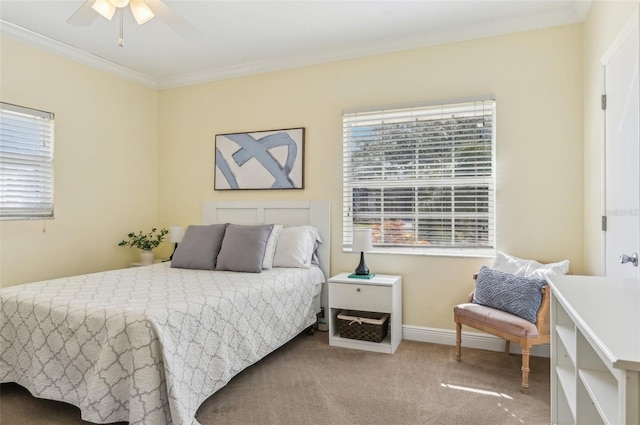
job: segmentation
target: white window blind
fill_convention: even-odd
[[[493,250],[495,239],[495,202],[494,185],[495,131],[495,100],[484,99],[429,106],[343,114],[343,246],[346,251],[351,249],[353,229],[359,227],[372,227],[374,251],[387,252],[463,255],[486,254]]]
[[[53,159],[54,137],[54,114],[0,102],[0,219],[29,219],[53,217]]]

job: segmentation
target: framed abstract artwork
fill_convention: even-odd
[[[240,133],[222,134],[215,136],[215,167],[214,190],[279,189],[304,189],[304,144],[305,128],[300,128]]]

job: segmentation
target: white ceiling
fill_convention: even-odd
[[[73,59],[155,88],[166,88],[374,54],[579,22],[584,20],[592,1],[460,0],[391,0],[292,0],[284,1],[262,0],[253,1],[241,0],[163,0],[167,6],[198,29],[197,35],[186,37],[170,28],[165,21],[157,17],[138,27],[127,8],[124,15],[124,47],[118,47],[119,20],[109,21],[99,15],[89,26],[72,26],[65,21],[83,4],[84,0],[56,1],[0,0],[0,34],[50,50]]]

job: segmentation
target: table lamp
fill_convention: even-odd
[[[372,250],[372,232],[370,228],[359,228],[355,230],[354,228],[352,250],[354,252],[360,252],[360,262],[354,273],[349,277],[366,278],[370,278],[376,275],[371,274],[365,262],[364,253]]]
[[[178,245],[181,241],[184,235],[184,228],[181,226],[171,226],[169,230],[169,242],[171,242],[175,244],[173,253],[171,255],[170,260],[172,260],[173,256],[174,255]]]

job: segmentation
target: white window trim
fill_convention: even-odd
[[[54,199],[54,181],[53,168],[55,117],[53,113],[38,110],[2,102],[0,102],[0,220],[53,219],[54,215],[53,203]]]
[[[462,245],[447,247],[422,246],[418,245],[408,246],[375,246],[371,252],[378,253],[395,254],[467,257],[491,257],[495,255],[496,235],[496,132],[495,105],[495,99],[493,95],[469,98],[461,98],[435,102],[415,104],[407,104],[390,107],[378,107],[343,110],[343,117],[361,113],[382,113],[403,109],[424,108],[430,106],[451,106],[460,103],[491,101],[492,122],[491,159],[491,172],[489,178],[467,177],[471,182],[482,180],[483,184],[487,184],[489,192],[489,210],[487,215],[489,222],[489,238],[487,247],[477,246],[466,247]],[[351,185],[343,174],[343,252],[351,252],[351,237],[353,225],[353,215],[348,213],[349,206],[353,204]],[[405,185],[392,180],[374,183],[374,187],[416,187],[443,186],[445,179],[439,179],[437,184],[425,181],[420,184],[413,180]],[[343,143],[343,172],[348,165],[350,152],[347,148],[346,133],[346,128]],[[451,178],[452,185],[463,185],[462,178]],[[357,187],[363,187],[367,184],[360,181]],[[379,214],[374,211],[373,215]],[[455,216],[460,217],[460,213]]]

